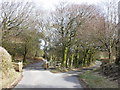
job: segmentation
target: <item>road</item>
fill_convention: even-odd
[[[44,70],[42,67],[42,63],[37,63],[33,64],[29,66],[25,69],[23,71],[23,77],[22,79],[15,88],[82,88],[79,82],[77,75],[75,75],[72,73],[52,73],[48,70]]]

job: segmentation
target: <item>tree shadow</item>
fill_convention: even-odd
[[[42,62],[37,63],[31,64],[24,68],[24,70],[44,70],[43,66],[41,66],[45,63]]]

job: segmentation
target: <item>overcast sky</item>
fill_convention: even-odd
[[[95,4],[105,1],[103,0],[32,0],[35,2],[39,5],[43,5],[41,6],[46,9],[54,8],[54,5],[56,5],[61,1],[65,1],[73,3],[79,3],[77,4],[82,3]]]
[[[37,7],[41,6],[42,8],[47,10],[54,9],[54,6],[58,4],[59,2],[63,1],[67,1],[67,2],[81,4],[82,3],[93,4],[100,5],[102,3],[110,1],[111,0],[14,0],[17,1],[25,1],[23,2],[27,1],[31,2],[35,2],[36,6],[39,6]],[[15,1],[13,0],[0,0],[0,2],[7,1]]]

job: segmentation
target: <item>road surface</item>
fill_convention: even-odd
[[[52,73],[48,70],[45,70],[41,67],[42,63],[37,63],[30,65],[30,66],[23,70],[23,77],[22,79],[15,88],[82,88],[77,77],[77,76],[72,73],[60,73],[54,74],[56,73]]]

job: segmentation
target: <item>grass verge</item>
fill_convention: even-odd
[[[51,69],[50,72],[55,73],[67,72],[72,70],[73,69],[65,68],[53,68],[55,69]]]
[[[118,88],[118,83],[113,81],[111,81],[104,77],[100,75],[96,72],[94,71],[88,71],[80,75],[80,79],[82,79],[88,87],[89,88]]]

